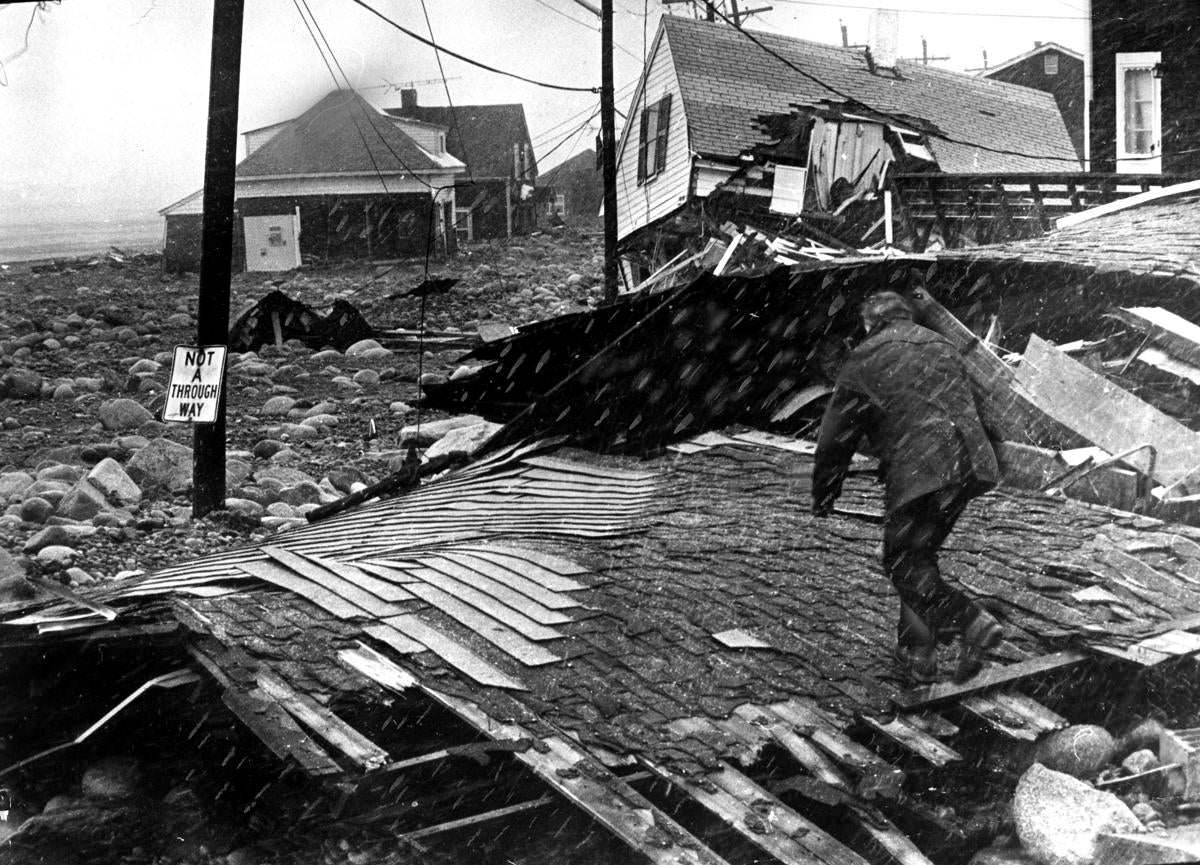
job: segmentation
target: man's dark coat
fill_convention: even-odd
[[[952,345],[941,336],[908,320],[896,320],[880,324],[849,356],[839,376],[820,428],[813,479],[813,503],[816,510],[828,510],[839,495],[845,473],[861,436],[866,435],[881,460],[881,472],[886,482],[886,508],[889,513],[921,496],[948,487],[964,487],[976,493],[996,485],[999,475],[995,454],[983,428],[962,362]]]

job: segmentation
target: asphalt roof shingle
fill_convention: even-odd
[[[1053,96],[1032,89],[902,61],[895,71],[870,72],[863,52],[757,31],[752,36],[770,51],[755,44],[747,34],[723,24],[666,15],[663,20],[685,104],[692,150],[703,155],[734,158],[751,145],[768,141],[755,122],[761,115],[785,113],[794,105],[814,106],[823,102],[846,103],[845,93],[866,108],[904,118],[921,118],[942,133],[933,137],[933,151],[943,172],[1058,172],[1079,170],[1079,163]]]
[[[353,92],[338,90],[330,93],[276,134],[237,166],[237,176],[243,178],[291,175],[354,173],[398,173],[445,170],[386,116],[382,114]]]

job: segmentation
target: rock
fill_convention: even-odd
[[[309,503],[319,503],[321,499],[321,490],[315,482],[306,481],[296,485],[286,487],[280,491],[279,498],[280,502],[293,506]]]
[[[1131,811],[1135,817],[1144,824],[1147,824],[1154,821],[1160,820],[1160,816],[1157,810],[1151,805],[1145,802],[1139,802],[1132,806]]]
[[[1019,848],[1011,847],[990,847],[977,851],[969,861],[968,865],[1038,865],[1037,861],[1028,854]]]
[[[482,417],[475,415],[462,415],[422,424],[418,432],[417,426],[407,426],[402,429],[400,435],[401,442],[406,444],[411,441],[419,447],[429,446],[444,436],[452,430],[476,425],[484,422]]]
[[[424,454],[427,459],[458,453],[470,456],[481,446],[497,431],[501,428],[500,424],[484,421],[477,424],[452,430],[428,448]]]
[[[162,365],[154,360],[147,358],[142,358],[131,365],[128,370],[129,375],[137,375],[143,373],[153,373],[157,372],[161,369]]]
[[[256,443],[252,449],[252,453],[255,458],[262,459],[268,459],[278,452],[284,449],[286,446],[283,442],[275,439],[265,439]]]
[[[314,441],[322,437],[322,429],[315,426],[301,424],[285,423],[277,430],[271,430],[280,436],[280,438],[292,442]]]
[[[1139,722],[1117,740],[1117,756],[1124,756],[1130,754],[1135,751],[1147,749],[1156,751],[1159,746],[1160,737],[1164,729],[1163,724],[1157,720],[1149,718]]]
[[[381,344],[373,339],[362,339],[349,346],[345,351],[346,357],[360,357],[370,350],[382,348]]]
[[[1092,778],[1113,759],[1116,747],[1113,738],[1104,728],[1094,725],[1074,725],[1051,734],[1038,743],[1035,760],[1047,768],[1079,778]]]
[[[260,861],[260,857],[256,854],[252,848],[242,847],[232,851],[225,856],[225,865],[259,865]]]
[[[44,564],[50,564],[64,566],[69,565],[74,559],[80,555],[79,551],[69,546],[55,544],[46,546],[37,552],[36,560]]]
[[[349,377],[342,375],[331,377],[330,383],[334,386],[342,390],[351,391],[357,391],[361,390],[361,386]]]
[[[110,504],[119,507],[135,507],[141,502],[142,492],[120,463],[110,457],[102,460],[89,472],[86,479],[94,487],[99,490]]]
[[[92,799],[109,800],[126,798],[136,795],[140,792],[142,772],[137,760],[130,757],[108,757],[100,760],[90,766],[85,772],[81,781],[81,788],[84,796]]]
[[[394,401],[389,404],[389,411],[394,414],[399,415],[404,415],[412,411],[412,407],[402,401]]]
[[[2,547],[0,547],[0,582],[17,578],[25,578],[25,569]]]
[[[6,504],[20,496],[26,489],[34,483],[35,478],[31,475],[22,471],[0,473],[0,505]]]
[[[1018,781],[1012,805],[1014,821],[1023,847],[1035,860],[1046,865],[1090,865],[1094,860],[1097,837],[1102,833],[1132,832],[1141,830],[1142,825],[1128,807],[1115,796],[1098,790],[1067,774],[1050,769],[1036,762]]]
[[[296,400],[290,396],[282,395],[270,397],[264,404],[261,413],[266,416],[286,416],[296,404]]]
[[[301,422],[301,425],[312,427],[319,430],[331,426],[336,426],[339,422],[339,418],[331,414],[318,414],[305,417]]]
[[[81,568],[75,567],[71,567],[66,569],[66,575],[72,586],[84,586],[94,584],[97,580],[90,574]]]
[[[449,379],[450,381],[454,381],[471,376],[477,372],[480,367],[467,365],[460,365],[451,375]]]
[[[42,376],[35,371],[22,368],[9,370],[0,380],[0,398],[27,399],[34,399],[40,397],[42,390]]]
[[[293,506],[282,501],[278,501],[272,503],[266,507],[265,512],[271,517],[289,519],[295,518],[297,515]]]
[[[225,508],[232,513],[244,518],[252,520],[259,520],[265,514],[265,509],[263,505],[256,501],[246,498],[229,497],[225,499],[224,504]]]
[[[69,401],[75,399],[76,393],[72,384],[66,383],[57,385],[52,394],[52,399],[59,401]]]
[[[261,486],[272,486],[278,491],[285,487],[307,482],[314,482],[313,478],[300,470],[284,466],[269,466],[255,473],[255,478]]]
[[[330,483],[334,489],[342,493],[351,493],[353,485],[357,482],[361,482],[365,479],[361,472],[351,467],[342,468],[331,470],[327,476]]]
[[[244,460],[232,457],[227,457],[225,473],[227,488],[232,488],[237,486],[249,478],[253,470],[252,465]]]
[[[447,376],[437,373],[428,372],[421,375],[418,381],[419,385],[423,387],[434,386],[445,384],[448,380]]]
[[[137,401],[129,398],[118,398],[102,403],[97,412],[101,423],[105,429],[115,431],[133,430],[154,419],[153,415]]]
[[[378,372],[372,369],[362,369],[355,373],[351,380],[362,387],[372,387],[379,384],[380,376]]]
[[[45,499],[39,496],[33,496],[24,500],[19,507],[18,514],[22,520],[29,523],[42,524],[54,513],[55,506]]]
[[[1121,763],[1122,767],[1131,774],[1138,774],[1156,768],[1161,764],[1156,754],[1151,749],[1142,749],[1129,754]]]
[[[82,469],[76,466],[59,464],[45,466],[37,471],[37,480],[57,480],[72,484],[78,481],[83,475]]]
[[[72,541],[72,536],[65,527],[56,525],[46,527],[29,538],[22,547],[23,552],[30,554],[36,553],[48,546],[57,545],[66,545]]]
[[[89,520],[102,511],[106,510],[108,505],[105,495],[86,479],[82,479],[61,499],[56,509],[56,514],[65,518],[81,522]]]
[[[301,517],[291,517],[267,516],[262,519],[263,527],[273,531],[282,531],[307,524],[305,519]]]
[[[128,462],[126,469],[130,477],[141,486],[144,494],[154,495],[160,493],[175,494],[187,491],[191,487],[193,454],[192,449],[165,438],[159,438],[151,441],[148,445],[137,452]]]

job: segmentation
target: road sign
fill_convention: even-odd
[[[211,423],[216,421],[223,382],[227,348],[223,346],[208,346],[200,347],[176,346],[171,378],[163,411],[163,420],[168,422]]]

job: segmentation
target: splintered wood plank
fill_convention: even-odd
[[[892,701],[902,708],[909,709],[946,702],[1032,677],[1064,669],[1086,661],[1089,656],[1082,651],[1066,650],[1007,665],[997,665],[984,668],[980,673],[964,682],[941,682],[900,693]]]
[[[579,602],[568,595],[546,588],[544,584],[524,575],[525,572],[539,570],[534,566],[508,559],[508,565],[504,564],[504,557],[477,554],[443,551],[438,555],[492,579],[522,594],[549,609],[557,610],[580,606]],[[577,587],[581,585],[572,581],[566,581]],[[558,576],[557,581],[567,580]],[[552,579],[557,575],[548,574]],[[497,564],[496,559],[502,560]]]
[[[504,652],[527,666],[538,666],[563,660],[559,656],[469,605],[436,587],[423,583],[414,583],[411,587],[415,595],[498,647]]]
[[[876,771],[895,772],[899,771],[884,759],[848,736],[827,716],[814,705],[806,701],[798,699],[771,705],[767,708],[775,715],[799,728],[838,762],[859,772],[872,768]]]
[[[338,657],[341,662],[362,675],[391,690],[401,692],[417,687],[417,681],[409,672],[401,668],[380,653],[360,641],[354,649],[344,649],[338,652]]]
[[[655,865],[729,865],[725,861],[630,786],[565,738],[552,737],[543,741],[548,747],[515,752],[514,756],[531,769],[548,785]],[[477,705],[423,686],[426,693],[490,739],[504,741],[536,738],[529,730],[515,723],[504,723],[490,716]]]
[[[746,704],[735,709],[734,716],[747,724],[759,729],[787,751],[803,767],[818,780],[848,792],[853,792],[853,786],[849,780],[823,751],[808,739],[798,734],[791,726],[762,708]],[[726,719],[713,722],[718,726],[736,735],[738,731],[732,728]]]
[[[473,605],[478,601],[482,604],[479,608],[512,626],[516,626],[502,618],[503,610],[497,616],[492,609],[496,607],[507,607],[524,617],[544,626],[562,624],[572,621],[570,616],[559,611],[552,610],[503,584],[469,568],[464,567],[450,560],[438,556],[420,558],[422,568],[411,572],[423,580],[466,599],[469,594]],[[556,632],[552,636],[562,636]]]
[[[428,650],[423,644],[409,638],[388,624],[381,622],[376,624],[366,625],[362,628],[364,633],[382,642],[400,654],[413,654]]]
[[[368,616],[367,611],[359,607],[327,588],[304,577],[270,560],[244,563],[238,566],[246,574],[292,592],[318,606],[335,616],[342,619]]]
[[[905,748],[921,757],[932,765],[940,768],[951,762],[962,760],[961,755],[953,749],[906,721],[903,716],[897,716],[887,722],[870,715],[864,714],[860,716],[866,724]]]
[[[1200,635],[1181,630],[1171,630],[1142,641],[1136,644],[1137,648],[1149,650],[1175,656],[1191,655],[1200,652]]]
[[[380,617],[395,614],[402,609],[389,602],[384,601],[374,594],[315,564],[301,555],[278,547],[264,546],[261,550],[277,563],[294,571],[312,582],[320,584],[374,616]]]
[[[342,773],[342,769],[296,722],[286,710],[258,688],[246,693],[231,687],[222,692],[222,701],[270,751],[282,760],[294,759],[306,773],[317,776]]]
[[[1027,725],[1043,733],[1062,729],[1069,725],[1067,719],[1028,696],[1018,691],[998,691],[989,695],[997,703],[1006,709],[1025,718]]]
[[[297,720],[363,770],[377,769],[389,761],[388,753],[331,711],[308,696],[297,692],[281,678],[268,670],[261,668],[254,675],[259,688],[282,706]]]
[[[555,555],[521,547],[514,547],[499,543],[489,542],[485,543],[463,543],[456,548],[478,555],[486,554],[500,557],[496,564],[504,564],[504,560],[515,559],[525,564],[535,565],[539,567],[538,576],[526,575],[531,579],[540,579],[541,571],[548,571],[560,577],[568,577],[588,572],[587,568],[568,559]],[[541,583],[548,589],[559,591],[571,591],[575,589],[561,588],[556,585]],[[578,588],[587,588],[573,581],[567,581]]]
[[[401,586],[392,581],[381,579],[357,566],[321,557],[315,554],[300,554],[317,565],[368,591],[383,600],[390,602],[400,602],[413,600],[413,595]]]
[[[1031,726],[1023,716],[1009,710],[1000,704],[988,694],[975,694],[964,698],[959,703],[965,710],[982,720],[988,725],[1005,736],[1015,740],[1036,741],[1041,732],[1038,728]]]
[[[950,721],[940,715],[930,712],[904,714],[905,721],[912,725],[937,738],[943,739],[952,737],[960,733],[960,728]]]
[[[385,622],[406,636],[422,644],[448,664],[483,685],[516,690],[528,690],[521,682],[511,677],[465,646],[425,622],[414,614],[394,616]]]
[[[723,764],[719,771],[705,774],[702,783],[647,759],[643,759],[648,767],[720,819],[747,841],[785,865],[867,865],[866,860],[789,807],[772,794],[729,765]]]

